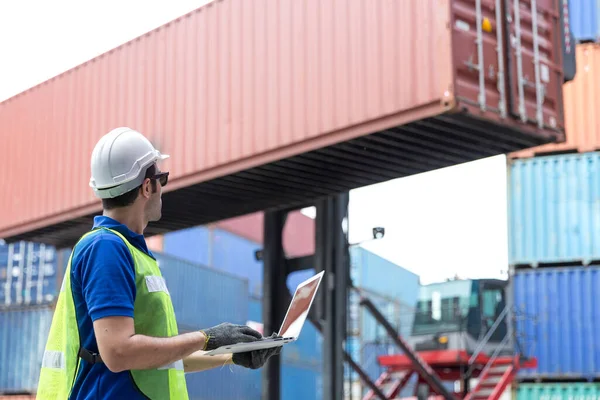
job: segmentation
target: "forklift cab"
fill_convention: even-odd
[[[482,339],[491,328],[502,312],[506,305],[506,281],[491,279],[481,279],[477,280],[456,280],[422,286],[420,292],[415,314],[411,337],[426,339],[416,342],[416,350],[437,350],[458,349],[465,346],[464,340],[448,340],[452,336],[456,337],[465,334],[470,337],[470,342]],[[490,337],[489,343],[500,343],[505,337],[508,330],[506,319],[503,319]]]

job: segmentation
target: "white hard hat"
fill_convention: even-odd
[[[117,197],[141,185],[145,177],[146,169],[153,164],[169,157],[156,150],[149,140],[140,133],[127,127],[121,127],[113,130],[103,136],[96,145],[91,155],[91,178],[89,184],[93,189],[97,197],[104,199]]]

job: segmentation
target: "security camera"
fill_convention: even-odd
[[[262,261],[263,259],[263,251],[261,248],[260,250],[256,250],[254,254],[256,262],[257,261]]]
[[[383,227],[374,227],[372,231],[373,235],[373,239],[378,240],[376,239],[381,239],[384,237],[385,233],[385,228]]]

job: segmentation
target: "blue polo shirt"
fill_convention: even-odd
[[[117,316],[133,317],[136,292],[134,261],[128,248],[121,238],[109,232],[99,230],[80,241],[74,249],[71,267],[71,283],[78,324],[81,345],[90,351],[98,352],[98,347],[93,329],[93,321],[106,317]],[[104,364],[89,364],[81,359],[80,368],[69,400],[92,400],[124,398],[129,400],[146,399],[135,387],[130,372],[111,373]],[[98,215],[94,220],[93,228],[104,227],[118,231],[135,247],[153,257],[146,245],[144,236],[131,231],[124,225],[108,217]]]

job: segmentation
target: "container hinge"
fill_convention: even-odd
[[[21,305],[23,302],[23,284],[26,254],[25,249],[25,242],[20,242],[19,245],[20,249],[19,254],[19,269],[18,267],[19,274],[15,284],[16,297],[15,302],[16,304]]]
[[[497,89],[499,93],[499,102],[498,107],[502,118],[506,118],[507,114],[506,103],[506,99],[504,65],[503,51],[502,8],[501,0],[495,0],[496,25],[497,45],[496,49],[497,51],[498,62],[497,83]]]
[[[515,29],[515,39],[514,43],[517,63],[517,82],[519,102],[519,112],[522,122],[527,122],[528,119],[525,105],[524,84],[523,70],[522,59],[521,36],[520,4],[520,0],[514,0],[514,7],[513,5]]]
[[[37,293],[36,301],[39,305],[43,302],[43,285],[45,276],[46,264],[46,250],[44,244],[40,244],[40,247],[38,261],[38,279],[36,283],[36,287]]]
[[[34,251],[34,247],[32,242],[28,242],[27,252],[26,271],[27,273],[24,285],[24,304],[31,304],[31,292],[33,269]]]
[[[5,293],[5,305],[8,306],[11,304],[11,298],[12,276],[14,256],[14,244],[10,243],[8,246],[7,272],[6,280],[4,289]]]
[[[540,56],[539,47],[538,24],[537,17],[538,17],[536,0],[531,0],[532,25],[533,35],[534,59],[535,81],[536,103],[536,118],[538,127],[542,129],[544,125],[543,108],[543,95],[544,89],[542,86],[540,74]]]
[[[482,25],[483,21],[482,19],[481,0],[476,0],[476,13],[477,35],[476,39],[478,58],[478,68],[477,68],[479,75],[479,94],[478,99],[481,110],[486,111],[486,101],[485,78],[485,72],[483,54],[483,29]]]

